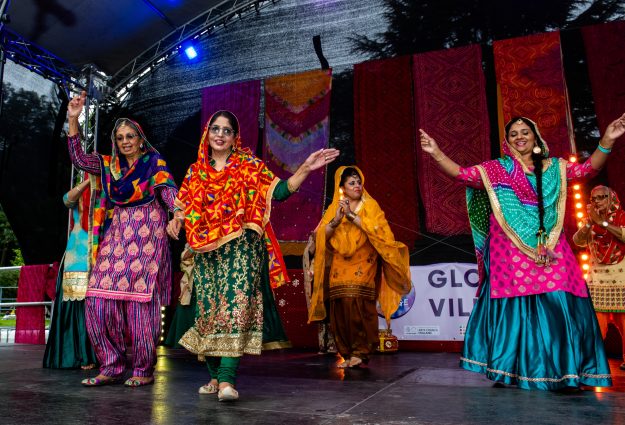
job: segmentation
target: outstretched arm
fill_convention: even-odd
[[[78,118],[84,107],[86,99],[86,92],[82,91],[79,95],[72,98],[68,105],[67,110],[68,122],[69,128],[69,132],[68,136],[71,137],[79,134],[79,127]]]
[[[589,159],[593,168],[596,170],[600,170],[604,165],[608,157],[608,155],[612,149],[617,138],[621,137],[625,132],[625,114],[624,114],[612,122],[608,125],[600,141],[598,146]]]
[[[287,181],[288,187],[291,192],[295,192],[300,187],[311,171],[313,171],[334,161],[339,155],[339,150],[331,148],[332,149],[322,149],[312,153],[289,179]]]
[[[80,95],[76,96],[69,102],[67,115],[69,128],[68,139],[68,149],[72,163],[78,168],[93,174],[100,174],[100,163],[97,155],[85,153],[80,141],[80,136],[78,118],[83,109],[86,98],[86,92],[82,91]]]
[[[420,142],[422,150],[430,155],[444,172],[451,177],[456,178],[460,172],[460,166],[444,154],[434,139],[423,130],[419,128],[420,134]]]

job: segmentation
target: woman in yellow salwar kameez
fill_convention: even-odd
[[[411,285],[408,248],[403,243],[396,241],[380,206],[364,189],[364,176],[356,166],[343,166],[336,171],[333,200],[316,231],[316,240],[313,289],[309,317],[310,321],[323,320],[327,315],[323,297],[330,300],[330,324],[335,336],[337,348],[343,359],[337,367],[356,367],[369,361],[369,355],[378,341],[378,318],[376,308],[377,299],[389,325],[391,314],[397,309],[402,296],[410,290]],[[327,277],[328,281],[329,294],[324,294],[324,281]],[[324,270],[327,266],[331,270],[326,277]]]

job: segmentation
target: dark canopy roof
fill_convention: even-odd
[[[183,25],[205,11],[224,2],[223,0],[116,0],[112,1],[96,0],[12,0],[7,11],[11,19],[8,28],[73,65],[79,67],[85,64],[92,63],[109,75],[114,74],[130,61],[178,27]]]

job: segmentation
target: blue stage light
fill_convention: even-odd
[[[198,55],[198,54],[194,46],[193,45],[189,45],[189,46],[184,47],[184,51],[188,59],[191,60],[195,59]]]

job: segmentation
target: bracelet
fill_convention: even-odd
[[[287,178],[286,183],[287,181],[287,187],[290,193],[294,193],[298,191],[299,188],[294,188],[289,180]]]
[[[611,148],[606,148],[601,145],[601,143],[599,143],[597,147],[598,150],[605,154],[609,154],[611,152]]]
[[[438,162],[444,161],[443,160],[447,157],[445,156],[447,155],[443,154],[439,157],[441,158],[432,157]]]
[[[330,227],[334,228],[338,227],[339,223],[334,221],[334,217],[328,224],[330,225]]]
[[[350,221],[354,221],[355,217],[356,219],[356,215],[355,213],[350,211],[347,215],[346,213],[346,218]]]

